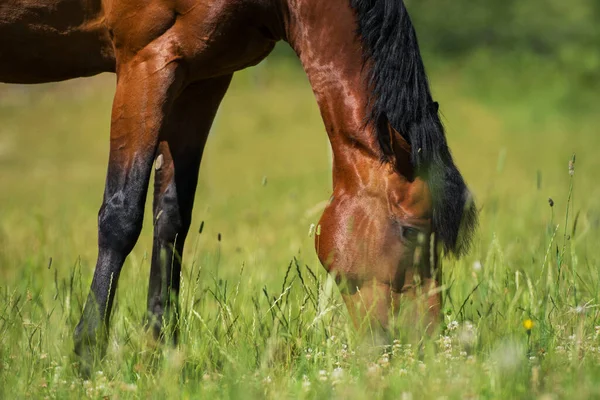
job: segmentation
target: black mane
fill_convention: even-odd
[[[433,102],[415,31],[405,6],[402,0],[349,0],[357,16],[359,37],[362,43],[365,64],[370,68],[368,85],[371,95],[369,106],[368,122],[373,123],[376,129],[384,160],[388,161],[393,154],[388,123],[404,137],[411,146],[411,157],[416,174],[426,180],[433,196],[433,230],[447,252],[460,256],[468,250],[472,234],[477,224],[477,212],[470,193],[451,156],[444,133],[444,129],[438,114],[437,103]]]

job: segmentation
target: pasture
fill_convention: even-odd
[[[542,65],[531,69],[529,77],[497,67],[498,74],[471,66],[440,64],[425,56],[434,95],[439,102],[454,158],[474,193],[481,214],[473,249],[465,258],[444,261],[444,328],[442,334],[419,343],[394,342],[390,347],[373,349],[355,334],[334,282],[323,271],[314,253],[314,227],[332,190],[328,140],[307,79],[295,64],[275,59],[237,74],[219,112],[205,151],[183,266],[181,344],[176,348],[154,344],[143,328],[152,238],[152,219],[148,197],[143,234],[123,268],[114,309],[107,358],[90,381],[80,381],[73,367],[72,334],[85,301],[96,257],[96,217],[101,201],[106,168],[110,108],[115,76],[106,76],[41,86],[0,86],[0,398],[366,398],[426,399],[591,398],[600,396],[600,257],[599,116],[580,104],[590,103],[564,94],[568,83]],[[598,95],[586,94],[597,106]],[[574,152],[577,160],[568,167]]]

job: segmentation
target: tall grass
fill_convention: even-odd
[[[354,331],[333,280],[322,271],[314,254],[311,225],[318,220],[322,203],[330,194],[330,171],[326,138],[307,80],[286,63],[267,63],[256,70],[238,75],[218,117],[203,162],[193,224],[185,252],[181,288],[180,346],[173,348],[155,343],[142,328],[148,277],[151,227],[149,212],[144,232],[123,270],[114,309],[108,355],[90,381],[82,381],[75,371],[71,335],[82,309],[95,264],[95,220],[104,178],[112,77],[34,88],[2,87],[0,107],[0,276],[0,397],[99,398],[322,398],[591,398],[599,396],[600,348],[598,242],[600,238],[600,190],[596,185],[600,162],[594,155],[599,143],[596,129],[597,115],[543,112],[546,102],[535,103],[533,93],[509,104],[496,96],[481,96],[464,70],[445,65],[431,71],[436,99],[440,101],[453,153],[481,206],[481,224],[473,251],[461,261],[449,260],[444,264],[444,324],[440,336],[424,338],[421,344],[398,341],[374,349]]]

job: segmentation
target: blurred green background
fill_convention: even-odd
[[[600,228],[600,112],[600,2],[593,0],[466,1],[414,0],[406,2],[416,28],[435,99],[439,102],[452,152],[481,209],[481,222],[472,252],[461,261],[446,261],[444,279],[453,286],[446,304],[461,319],[476,321],[490,349],[495,340],[519,329],[521,318],[544,314],[532,299],[519,290],[519,273],[541,281],[549,244],[561,245],[570,183],[568,160],[576,152],[574,189],[568,225],[569,264],[580,265],[580,281],[590,283],[577,289],[578,297],[571,297],[574,282],[562,299],[563,316],[585,299],[597,302]],[[281,43],[268,59],[255,68],[237,73],[214,124],[202,164],[191,229],[184,257],[184,275],[194,268],[202,267],[204,280],[194,283],[185,278],[184,283],[205,289],[213,277],[237,280],[243,265],[243,290],[257,294],[264,287],[277,292],[293,256],[320,271],[308,230],[316,222],[331,191],[329,144],[308,82],[290,47]],[[0,312],[19,296],[30,296],[48,311],[59,300],[63,313],[47,317],[41,351],[59,359],[70,351],[70,336],[88,291],[96,256],[96,217],[101,201],[107,161],[110,110],[115,78],[111,74],[92,78],[38,86],[0,85],[0,293]],[[151,247],[151,219],[149,198],[144,230],[121,275],[114,320],[117,339],[124,333],[123,320],[143,320]],[[0,358],[27,351],[28,328],[15,326],[0,341]],[[567,328],[557,330],[549,329],[535,338],[548,349],[570,333]],[[600,322],[596,311],[585,320],[589,330]],[[28,381],[9,380],[5,374],[3,379],[26,390]],[[77,270],[76,286],[61,294],[73,279]],[[37,310],[21,318],[36,322]],[[561,224],[556,243],[552,237],[557,222]],[[560,367],[547,373],[560,380]],[[591,380],[582,393],[595,393]],[[28,366],[6,361],[14,368],[27,370]],[[479,261],[483,266],[483,273],[471,269]],[[202,220],[206,222],[203,234],[196,233]],[[482,312],[495,306],[495,312],[483,317]],[[547,202],[550,196],[555,204],[552,210]],[[479,281],[479,291],[470,294]]]

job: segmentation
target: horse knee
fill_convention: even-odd
[[[131,204],[128,200],[126,195],[123,191],[119,191],[104,202],[99,212],[98,218],[99,240],[99,247],[102,249],[109,249],[119,253],[125,256],[132,250],[141,232],[143,220],[143,205],[135,204]]]

